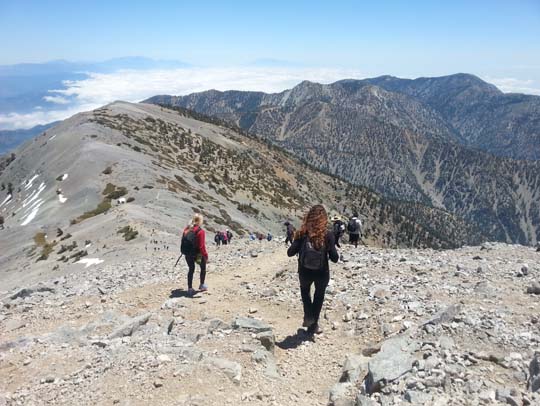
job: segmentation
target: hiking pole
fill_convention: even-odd
[[[178,263],[183,255],[182,253],[178,258],[174,266],[175,268],[178,264]]]

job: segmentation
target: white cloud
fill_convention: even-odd
[[[522,93],[529,94],[540,95],[540,83],[534,80],[527,80],[512,78],[489,78],[489,77],[485,80],[495,85],[502,91],[506,93]]]
[[[48,102],[57,104],[66,105],[70,103],[70,100],[64,97],[60,96],[44,96],[43,99]]]
[[[16,113],[0,114],[0,129],[17,129],[30,128],[40,124],[46,124],[55,121],[62,120],[80,112],[94,109],[101,106],[97,104],[95,105],[77,105],[64,110],[50,110],[36,109],[35,111],[28,113]]]
[[[325,68],[241,67],[229,68],[188,68],[165,70],[152,70],[148,71],[126,70],[107,74],[89,73],[88,78],[76,81],[64,81],[65,89],[50,90],[51,96],[44,96],[47,101],[60,104],[70,100],[73,104],[67,109],[46,111],[42,110],[24,114],[12,113],[0,115],[0,128],[10,129],[15,128],[29,128],[36,125],[67,118],[78,112],[90,110],[117,100],[137,102],[158,94],[183,95],[210,89],[225,90],[251,90],[269,92],[278,92],[291,87],[304,80],[327,83],[346,78],[358,78],[365,77],[358,70]]]

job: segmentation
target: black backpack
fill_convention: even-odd
[[[195,228],[189,230],[186,234],[184,231],[181,242],[181,253],[186,256],[190,256],[193,257],[197,255],[196,238],[197,234],[202,230],[198,226],[196,230]]]
[[[359,225],[356,219],[350,219],[347,227],[349,232],[352,233],[359,233]]]
[[[308,238],[307,234],[304,239],[303,245],[300,254],[299,258],[300,266],[305,269],[315,271],[319,271],[323,269],[326,258],[326,250],[324,246],[319,250],[316,249]]]
[[[343,224],[340,221],[336,221],[333,226],[333,231],[335,235],[340,235],[342,232],[341,225]]]

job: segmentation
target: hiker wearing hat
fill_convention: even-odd
[[[335,245],[340,248],[341,248],[339,241],[345,230],[345,225],[338,215],[335,215],[332,220],[333,222],[333,232],[335,241]]]

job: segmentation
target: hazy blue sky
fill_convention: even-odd
[[[126,56],[136,56],[184,61],[192,66],[183,69],[165,68],[142,71],[131,66],[129,71],[101,72],[92,71],[78,81],[67,77],[33,95],[31,99],[23,97],[24,109],[9,105],[0,111],[0,128],[21,128],[65,118],[79,111],[88,110],[118,99],[137,101],[156,94],[185,94],[212,88],[245,90],[280,91],[291,87],[305,79],[325,83],[345,78],[363,78],[388,74],[401,77],[438,76],[460,72],[472,73],[508,92],[540,94],[540,0],[513,0],[351,1],[200,1],[53,1],[0,0],[0,65],[63,59],[73,61],[97,61]]]
[[[461,71],[490,73],[497,75],[531,69],[540,70],[540,0],[522,1],[338,1],[327,2],[307,1],[101,1],[0,1],[0,37],[2,41],[0,64],[47,61],[53,59],[98,60],[127,55],[137,55],[159,58],[184,60],[193,64],[218,66],[242,64],[266,57],[311,65],[360,68],[368,73],[391,73],[405,76],[441,74]]]

